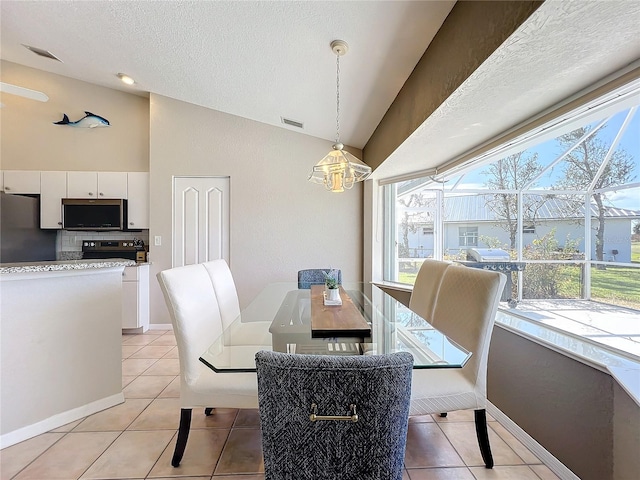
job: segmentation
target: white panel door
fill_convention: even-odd
[[[229,262],[229,177],[174,177],[173,267],[210,261],[221,258]]]

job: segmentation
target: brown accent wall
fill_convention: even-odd
[[[634,480],[640,469],[640,408],[609,374],[559,353],[496,325],[493,332],[488,364],[488,397],[491,402],[553,455],[583,480]]]
[[[490,56],[543,2],[537,1],[476,1],[457,2],[366,145],[363,151],[364,161],[375,169],[405,140]]]

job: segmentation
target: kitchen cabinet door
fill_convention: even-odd
[[[127,172],[97,172],[98,198],[123,199],[128,199],[127,190]]]
[[[127,176],[126,172],[67,172],[67,190],[68,198],[90,198],[127,199]]]
[[[98,198],[97,191],[97,172],[80,172],[74,171],[72,172],[67,172],[67,198]]]
[[[41,190],[40,213],[41,228],[46,229],[62,229],[62,215],[61,200],[67,196],[67,179],[66,172],[62,171],[43,171],[41,174]]]
[[[5,193],[14,194],[40,194],[40,171],[22,171],[6,170],[3,175]]]
[[[125,267],[123,274],[122,289],[122,329],[141,328],[144,333],[149,327],[149,265],[140,265],[133,267]]]
[[[149,172],[129,172],[127,175],[128,187],[128,228],[133,229],[149,229]]]

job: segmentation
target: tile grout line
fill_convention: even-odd
[[[89,470],[122,435],[126,432],[131,432],[127,429],[147,411],[154,401],[166,399],[165,398],[161,396],[180,375],[153,375],[156,376],[162,376],[173,377],[166,386],[154,395],[143,398],[134,397],[130,398],[125,397],[125,402],[132,400],[150,400],[148,404],[121,430],[97,430],[94,432],[118,432],[115,437],[96,458],[89,464],[78,478],[82,478]],[[441,466],[437,466],[417,468],[409,468],[403,463],[403,472],[411,479],[410,472],[415,470],[448,468],[464,468],[475,478],[477,478],[470,469],[485,465],[467,465],[464,459],[456,447],[452,442],[443,429],[441,424],[448,423],[475,423],[471,420],[450,421],[438,422],[433,415],[430,415],[432,422],[417,422],[420,423],[434,423],[438,425],[438,429],[443,435],[449,445],[462,461],[463,465],[446,467]],[[488,422],[489,427],[497,437],[501,439],[513,454],[524,463],[520,464],[506,465],[497,465],[497,467],[518,467],[527,466],[528,470],[537,478],[544,478],[531,467],[535,465],[546,466],[539,458],[537,463],[534,464],[526,462],[524,458],[507,442],[493,426],[493,422]],[[92,415],[83,418],[72,428],[68,431],[64,432],[44,432],[47,433],[62,433],[62,436],[55,441],[11,477],[13,480],[17,477],[36,461],[48,452],[71,433],[85,433],[74,430]],[[216,461],[208,480],[216,480],[215,472],[228,446],[227,443],[234,429],[238,429],[245,428],[236,425],[240,414],[240,410],[236,410],[234,419],[230,426],[227,430],[225,439],[219,456]],[[170,348],[162,357],[156,358],[151,358],[155,361],[141,372],[134,375],[126,375],[134,378],[127,385],[129,385],[141,377],[161,359],[170,354],[178,346],[169,344]],[[166,450],[171,448],[171,444],[176,437],[178,429],[172,429],[173,433],[167,444],[162,451],[154,461],[144,478],[147,479],[162,457]],[[139,349],[132,353],[127,358],[122,358],[122,362],[130,358],[136,353],[168,334],[173,334],[172,330],[168,330],[160,335],[154,335],[156,338],[144,345],[139,345]],[[143,334],[133,334],[130,338],[126,338],[123,334],[122,341],[129,340]],[[238,476],[239,479],[243,478],[243,474],[232,474]],[[264,475],[259,472],[252,475]],[[166,360],[175,360],[175,358],[169,358]],[[523,449],[528,450],[525,444]],[[153,431],[151,430],[138,430],[141,431]],[[165,397],[168,399],[177,397]],[[170,474],[169,476],[173,478],[175,476]],[[122,342],[122,346],[127,345]],[[126,476],[122,478],[131,478]],[[531,452],[536,458],[538,457]]]
[[[132,419],[130,423],[125,426],[114,439],[103,451],[83,472],[78,478],[77,480],[80,480],[89,470],[107,451],[124,433],[128,431],[127,429],[147,410],[154,400],[158,398],[159,393],[156,397],[149,399],[151,400],[144,409],[143,409]],[[146,478],[156,464],[160,457],[159,456],[150,469],[147,473],[144,478]],[[130,384],[142,375],[141,373],[135,376],[135,377],[128,385]],[[83,423],[81,422],[72,429],[69,433],[73,432],[75,428],[79,427]],[[148,345],[143,345],[138,351],[145,347]],[[123,404],[129,399],[125,397]],[[175,437],[175,432],[169,442]],[[88,417],[85,417],[84,421]],[[126,387],[123,387],[123,391],[124,389]],[[145,398],[141,400],[146,400]],[[162,335],[157,336],[161,337]],[[75,432],[78,433],[80,432]]]

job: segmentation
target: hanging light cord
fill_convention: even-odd
[[[339,62],[340,54],[337,54],[336,57],[336,98],[337,111],[336,116],[336,144],[340,144],[339,125],[340,100],[340,85],[339,81],[340,67]]]

